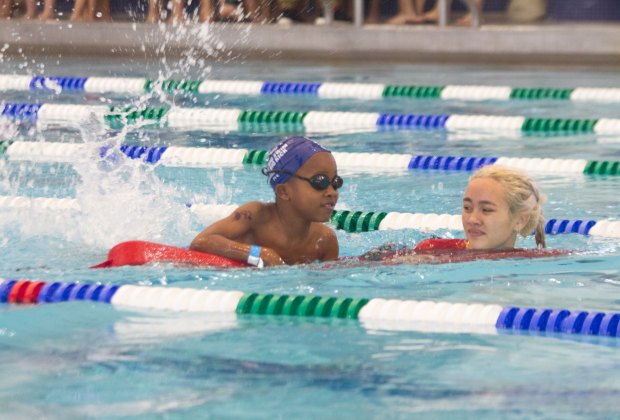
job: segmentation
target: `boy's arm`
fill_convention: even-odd
[[[247,243],[242,242],[244,237],[252,233],[252,225],[265,216],[263,212],[267,211],[261,203],[257,202],[252,202],[241,206],[228,216],[212,224],[206,228],[196,236],[190,245],[190,249],[194,250],[218,255],[240,261],[247,261],[250,247]],[[280,257],[268,248],[262,248],[261,256],[267,265],[273,265],[284,264]]]

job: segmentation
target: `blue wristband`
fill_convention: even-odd
[[[254,245],[250,245],[249,256],[248,254],[247,262],[250,266],[251,265],[259,267],[262,267],[263,263],[261,257],[260,259],[261,248],[260,246]]]

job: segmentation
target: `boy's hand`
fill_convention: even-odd
[[[271,266],[284,265],[286,264],[282,259],[275,251],[270,248],[263,247],[261,251],[260,257],[261,257],[263,261],[265,266]]]

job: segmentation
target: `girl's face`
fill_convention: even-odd
[[[504,188],[500,183],[491,178],[479,178],[470,181],[463,198],[462,221],[469,249],[497,249],[514,248],[517,232],[522,229],[527,221],[525,216],[512,217],[506,200]]]

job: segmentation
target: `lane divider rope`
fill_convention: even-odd
[[[377,153],[332,152],[339,167],[371,172],[381,169],[404,170],[474,171],[480,167],[496,164],[529,171],[548,173],[565,173],[593,175],[620,175],[620,161],[573,159],[490,157],[417,155]],[[120,145],[120,151],[129,158],[142,160],[147,163],[176,167],[205,167],[227,165],[266,165],[267,150],[164,146],[146,146]],[[89,150],[85,144],[14,141],[6,143],[0,142],[0,155],[5,154],[9,159],[18,160],[65,162],[74,162],[76,157],[86,156]],[[102,158],[113,152],[114,148],[105,146],[98,149],[98,155]]]
[[[51,282],[7,279],[0,279],[0,303],[17,304],[45,304],[72,301],[91,301],[111,304],[116,307],[126,308],[219,313],[234,313],[238,315],[268,315],[359,320],[370,327],[377,321],[396,323],[399,329],[417,329],[415,324],[423,324],[428,331],[428,325],[436,326],[438,331],[445,332],[444,326],[475,326],[503,331],[538,333],[557,333],[612,337],[620,336],[620,313],[611,313],[562,309],[541,309],[513,306],[503,306],[492,304],[439,302],[374,298],[325,297],[312,295],[285,295],[257,293],[245,293],[241,291],[216,291],[169,287]]]
[[[351,233],[359,233],[380,230],[414,229],[424,231],[452,230],[457,231],[463,231],[460,215],[412,213],[373,211],[367,212],[348,210],[335,210],[332,215],[330,221],[334,228]],[[620,238],[620,221],[616,220],[559,219],[553,218],[546,221],[545,232],[550,235],[569,233],[575,233],[583,235]],[[33,198],[21,196],[0,196],[0,209],[22,209],[68,211],[80,211],[80,205],[76,199],[66,198]],[[239,205],[234,204],[228,205],[206,204],[191,204],[190,209],[206,224],[230,215]]]
[[[466,100],[471,101],[494,100],[551,100],[609,102],[620,102],[620,88],[590,88],[586,87],[566,88],[545,88],[475,85],[404,85],[369,83],[295,82],[239,80],[177,80],[173,79],[155,80],[145,78],[81,77],[8,75],[0,75],[0,91],[39,91],[61,93],[68,92],[141,94],[156,90],[168,93],[205,94],[229,94],[255,96],[264,95],[310,95],[322,98],[353,98],[367,100],[398,98],[421,99]]]
[[[86,105],[3,103],[1,115],[7,118],[36,123],[42,126],[57,125],[79,125],[88,120],[94,120],[113,129],[119,129],[128,125],[153,125],[177,129],[193,129],[239,131],[253,131],[267,127],[314,132],[328,132],[336,130],[382,130],[389,129],[412,130],[445,130],[452,131],[475,130],[496,132],[507,131],[518,133],[583,133],[612,134],[620,132],[620,119],[531,118],[522,116],[423,114],[393,114],[365,112],[309,111],[266,111],[219,108],[149,107]]]

